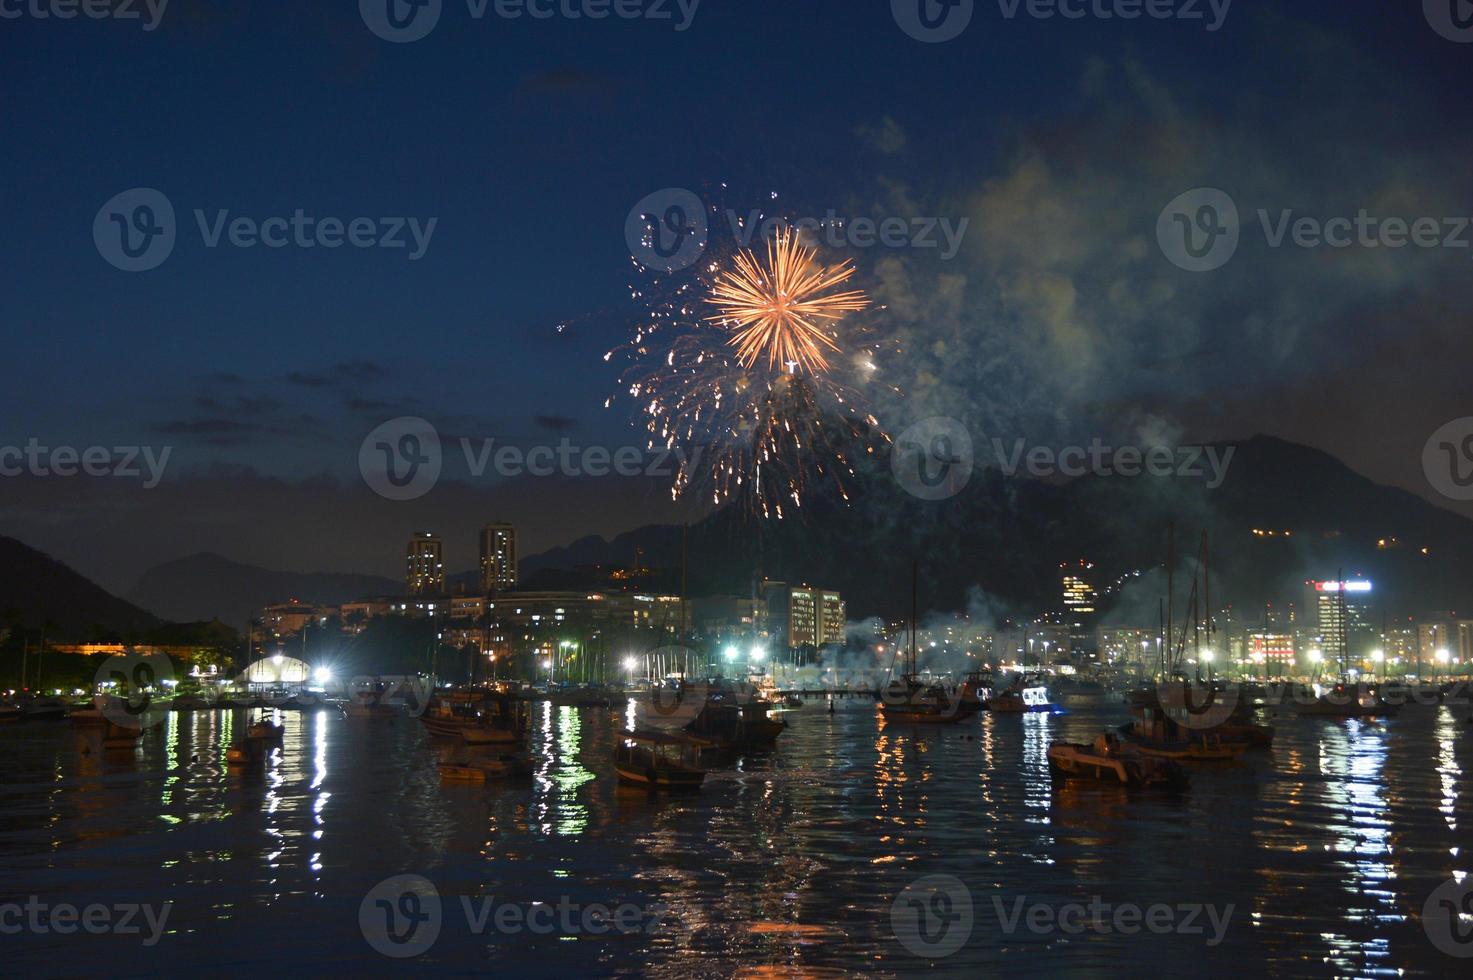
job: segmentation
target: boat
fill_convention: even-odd
[[[21,720],[24,711],[18,703],[8,702],[0,703],[0,724],[17,722]]]
[[[786,708],[795,710],[804,707],[805,702],[799,695],[791,693],[783,696],[783,704]]]
[[[879,709],[881,716],[887,724],[956,724],[971,714],[962,710],[960,696],[953,697],[938,685],[921,683],[918,675],[917,660],[918,562],[912,564],[912,607],[909,625],[909,642],[905,654],[905,672],[881,691]]]
[[[280,741],[284,735],[284,727],[263,716],[247,727],[247,739],[258,741]]]
[[[347,701],[342,704],[344,713],[350,717],[389,717],[398,714],[398,709],[385,700],[386,688],[380,684],[372,688],[358,689],[352,691]]]
[[[995,694],[995,679],[991,671],[979,671],[965,673],[959,688],[961,707],[964,712],[974,714],[988,709]]]
[[[568,706],[580,709],[595,708],[608,708],[611,702],[609,698],[602,690],[590,687],[556,688],[548,693],[547,698],[554,706]]]
[[[750,693],[728,688],[717,690],[707,698],[702,709],[683,731],[734,750],[771,748],[786,728],[785,722],[771,718],[772,703]]]
[[[995,713],[1024,713],[1052,711],[1053,706],[1050,701],[1048,689],[1040,676],[1017,675],[1007,689],[995,693],[989,702],[987,709]]]
[[[211,709],[213,705],[209,699],[200,694],[182,694],[174,697],[169,703],[170,710],[176,711],[198,711]]]
[[[518,754],[503,754],[481,758],[474,758],[452,763],[442,763],[438,766],[442,780],[460,782],[484,782],[488,780],[511,778],[530,774],[532,770],[531,762],[526,756]]]
[[[1194,731],[1184,727],[1173,720],[1161,709],[1144,708],[1137,711],[1135,720],[1120,727],[1119,732],[1124,741],[1141,753],[1154,758],[1176,761],[1203,762],[1226,762],[1238,759],[1249,747],[1247,742],[1230,741],[1211,731]]]
[[[71,710],[70,706],[59,698],[50,697],[35,699],[21,706],[21,721],[59,721],[66,720]]]
[[[707,775],[698,763],[702,742],[682,734],[664,731],[636,731],[624,735],[615,747],[614,764],[619,782],[652,790],[694,790],[700,787]]]
[[[431,698],[429,705],[420,720],[431,736],[460,739],[469,745],[518,744],[526,738],[529,717],[526,701],[517,695],[485,690],[440,692]]]
[[[711,686],[706,683],[692,683],[681,678],[665,680],[639,693],[633,698],[635,727],[642,730],[653,729],[673,731],[684,730],[696,720],[703,711],[711,692]]]
[[[1186,772],[1178,765],[1172,762],[1146,756],[1121,743],[1115,735],[1107,732],[1097,735],[1092,744],[1057,742],[1050,745],[1047,753],[1051,770],[1064,778],[1087,778],[1134,788],[1157,786],[1168,788],[1184,788],[1188,780]]]
[[[1317,697],[1312,701],[1296,704],[1298,715],[1309,717],[1360,718],[1391,717],[1399,713],[1400,705],[1387,703],[1380,695],[1379,690],[1373,686],[1362,685],[1352,680],[1342,679],[1329,688],[1316,691]]]

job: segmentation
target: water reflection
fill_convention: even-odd
[[[1276,973],[1362,974],[1437,966],[1415,917],[1434,885],[1463,872],[1457,832],[1468,823],[1467,728],[1445,710],[1412,711],[1385,725],[1296,721],[1281,723],[1276,748],[1232,769],[1198,771],[1188,792],[1174,799],[1051,778],[1045,752],[1053,737],[1079,741],[1124,718],[1112,704],[1058,716],[978,717],[952,727],[883,726],[869,706],[793,712],[775,751],[714,773],[701,793],[680,799],[618,789],[609,756],[628,714],[540,703],[533,708],[533,779],[473,786],[441,783],[435,762],[442,751],[412,718],[348,719],[332,712],[273,714],[286,727],[281,747],[247,766],[226,766],[224,755],[247,721],[229,711],[174,714],[125,754],[103,752],[66,726],[8,730],[0,797],[0,892],[43,891],[58,898],[110,889],[180,902],[166,964],[245,965],[263,936],[303,969],[379,971],[384,963],[362,944],[355,911],[367,887],[410,870],[433,879],[453,908],[466,895],[664,906],[680,927],[656,937],[472,936],[447,924],[435,965],[597,973],[810,972],[825,968],[901,973],[923,965],[896,946],[888,904],[921,874],[953,873],[972,886],[980,910],[973,942],[946,965],[948,972],[991,972],[1023,939],[1001,934],[988,900],[1023,895],[1089,900],[1233,903],[1239,911],[1222,951],[1182,937],[1140,937],[1131,949],[1158,969],[1218,973],[1255,965]],[[1028,968],[1038,972],[1112,972],[1126,953],[1118,937],[1028,937]],[[67,975],[95,969],[96,949],[81,942],[52,949],[21,938],[30,967]]]

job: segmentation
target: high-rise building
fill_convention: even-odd
[[[762,584],[762,594],[766,603],[769,628],[785,646],[792,650],[801,647],[819,647],[827,644],[844,642],[846,609],[841,594],[832,590],[810,588],[806,586],[790,586],[786,583],[769,581]]]
[[[1094,576],[1094,565],[1081,558],[1078,562],[1061,564],[1063,601],[1066,624],[1070,630],[1070,651],[1082,655],[1095,653],[1096,633],[1095,627],[1098,595],[1092,583]]]
[[[514,527],[507,523],[491,523],[483,526],[480,533],[480,581],[483,594],[488,594],[515,589],[517,584],[517,562],[516,533]]]
[[[443,544],[440,538],[428,532],[419,532],[412,537],[407,546],[407,568],[406,581],[408,593],[412,596],[431,595],[442,595],[445,590],[445,578],[443,560]]]
[[[1325,661],[1336,662],[1344,649],[1352,662],[1364,657],[1379,643],[1379,631],[1373,624],[1369,600],[1373,587],[1371,582],[1363,580],[1344,581],[1312,581],[1308,583],[1317,613],[1318,623],[1318,637]]]

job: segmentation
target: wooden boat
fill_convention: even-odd
[[[1187,775],[1181,767],[1172,762],[1145,756],[1120,742],[1117,737],[1109,733],[1100,733],[1090,745],[1055,741],[1048,750],[1048,760],[1052,771],[1065,778],[1087,778],[1134,788],[1157,786],[1179,789],[1187,784]]]
[[[434,696],[420,720],[430,734],[437,737],[460,739],[469,745],[514,745],[526,740],[529,716],[526,701],[517,696],[496,691],[445,691]]]
[[[581,709],[596,708],[607,708],[611,704],[609,697],[599,689],[587,687],[553,689],[548,695],[548,701],[557,706],[567,706]]]
[[[1228,762],[1240,758],[1249,746],[1245,743],[1224,741],[1221,737],[1207,733],[1193,733],[1180,731],[1165,718],[1156,722],[1132,722],[1121,726],[1119,732],[1122,739],[1140,753],[1154,758],[1180,762]],[[1159,726],[1159,721],[1167,721],[1166,727]]]
[[[701,745],[699,741],[676,733],[661,731],[637,731],[623,736],[615,748],[614,765],[620,782],[653,790],[698,790],[707,774],[698,764]]]
[[[511,778],[530,774],[532,768],[529,760],[524,755],[505,754],[501,755],[463,760],[455,763],[440,763],[439,770],[442,780],[458,782],[484,782],[490,780]]]

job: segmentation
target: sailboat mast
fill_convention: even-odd
[[[1162,673],[1166,673],[1167,665],[1173,656],[1174,636],[1174,576],[1175,554],[1175,522],[1171,520],[1168,525],[1167,588],[1166,637],[1166,648],[1163,653],[1162,662]]]
[[[917,635],[918,591],[918,561],[913,561],[912,588],[912,605],[910,621],[910,633],[908,675],[913,678],[917,673],[917,656],[916,645]]]

